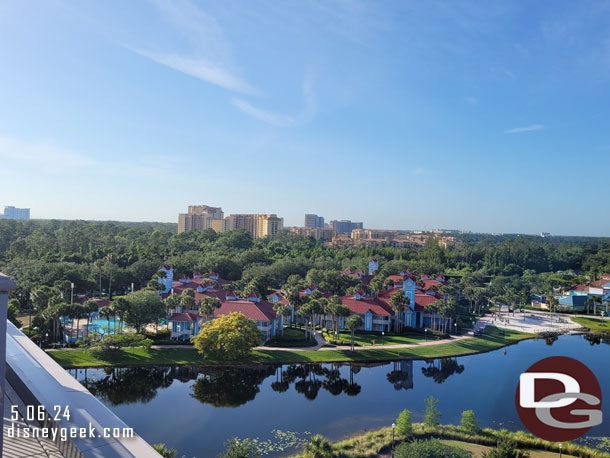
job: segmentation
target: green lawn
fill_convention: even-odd
[[[152,348],[148,350],[140,347],[123,349],[111,358],[104,358],[97,350],[65,350],[49,351],[49,355],[65,368],[115,366],[173,365],[196,364],[206,365],[223,364],[250,364],[285,363],[372,361],[388,361],[398,359],[424,359],[464,355],[488,351],[525,339],[533,337],[533,335],[508,330],[505,337],[494,328],[488,327],[489,335],[465,339],[454,342],[408,348],[359,350],[354,352],[347,350],[289,351],[274,350],[260,351],[253,351],[248,358],[240,360],[212,360],[202,358],[197,351],[191,348]]]
[[[387,345],[412,344],[426,341],[427,340],[433,340],[432,334],[428,337],[418,334],[396,335],[376,335],[365,333],[355,333],[355,344],[359,346],[368,346],[373,345],[373,340],[375,341],[375,345]],[[339,340],[336,344],[343,345],[351,345],[351,333],[344,331],[339,331]],[[332,340],[332,337],[329,338],[325,332],[323,335],[327,340]]]
[[[488,452],[493,449],[487,446],[476,444],[455,440],[443,440],[442,442],[448,445],[456,447],[468,451],[472,453],[473,457],[482,457],[484,452]],[[558,458],[558,454],[555,452],[541,450],[529,449],[521,449],[526,451],[530,454],[530,458]],[[566,455],[564,452],[563,456],[573,456],[571,455]]]
[[[291,347],[296,347],[315,346],[317,342],[315,339],[310,338],[309,340],[305,340],[305,332],[303,329],[291,328],[284,328],[283,333],[270,339],[264,346]]]
[[[571,319],[582,326],[589,328],[593,332],[607,333],[610,332],[610,322],[608,321],[594,318],[578,317],[572,317]]]

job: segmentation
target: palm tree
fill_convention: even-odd
[[[363,325],[363,321],[361,316],[353,314],[349,317],[346,322],[346,327],[351,333],[351,351],[354,351],[354,347],[355,331]]]
[[[396,318],[395,323],[395,332],[397,335],[400,331],[402,323],[402,316],[404,313],[404,307],[410,303],[409,298],[406,297],[403,290],[399,290],[391,295],[389,302],[392,308],[394,309]]]
[[[305,447],[305,452],[307,457],[314,458],[329,458],[333,456],[333,452],[332,447],[328,439],[321,435],[317,434],[312,437]]]
[[[586,299],[585,303],[587,307],[587,314],[590,314],[590,308],[592,304],[594,309],[593,313],[595,316],[596,312],[596,308],[598,303],[601,303],[601,297],[597,296],[590,296]]]
[[[108,332],[110,332],[110,317],[113,316],[114,312],[111,308],[110,306],[103,306],[99,311],[99,315],[102,317],[107,319],[108,323]]]
[[[88,315],[87,317],[88,319],[88,323],[90,322],[91,314],[98,312],[99,308],[97,303],[92,300],[88,300],[84,305],[84,307]]]
[[[113,254],[108,254],[105,259],[106,263],[109,267],[109,289],[108,291],[109,295],[109,299],[112,300],[112,289],[113,269],[116,264],[117,264],[118,260],[117,256]]]
[[[547,297],[547,306],[548,304],[550,311],[551,309],[551,321],[552,319],[552,315],[554,312],[558,304],[558,300],[552,295],[551,295]]]
[[[292,316],[292,311],[290,307],[286,306],[284,306],[281,311],[280,314],[281,316],[287,320]],[[284,329],[282,326],[282,334],[283,336]]]
[[[166,310],[167,316],[166,318],[168,319],[167,324],[168,330],[169,328],[169,316],[170,310],[175,310],[178,306],[180,303],[180,296],[177,295],[172,292],[164,301],[164,303]]]
[[[89,316],[89,315],[85,307],[85,306],[78,304],[74,304],[72,312],[74,319],[77,320],[77,329],[76,340],[78,340],[79,336],[79,331],[80,319],[84,318]]]
[[[207,296],[200,299],[199,304],[200,313],[206,317],[207,322],[213,314],[214,310],[219,308],[223,305],[219,298],[213,297],[207,297]]]
[[[102,274],[103,268],[105,264],[105,260],[103,259],[98,259],[95,263],[95,265],[98,271],[99,287],[99,296],[103,295],[102,294]]]
[[[121,332],[124,321],[124,318],[128,310],[130,305],[127,299],[123,297],[117,297],[112,303],[112,308],[114,312],[118,315],[120,320],[119,323],[119,332]]]
[[[193,290],[189,289],[185,289],[180,296],[180,304],[183,308],[183,312],[187,309],[192,309],[195,305],[195,295]]]
[[[273,307],[276,313],[276,316],[284,317],[286,313],[286,311],[290,312],[285,304],[281,303],[282,302],[278,302],[273,305]],[[282,336],[283,334],[283,326],[281,330]],[[287,314],[290,315],[290,313]]]

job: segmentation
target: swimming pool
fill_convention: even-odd
[[[110,320],[104,319],[96,319],[91,322],[88,326],[90,332],[97,332],[103,334],[111,334],[119,330],[122,321],[119,319],[116,320],[112,318]]]

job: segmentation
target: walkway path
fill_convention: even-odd
[[[374,350],[391,349],[408,348],[441,344],[454,342],[474,337],[471,331],[466,334],[460,336],[452,337],[446,339],[432,340],[409,344],[380,345],[354,346],[355,351],[366,350],[376,349]],[[312,351],[343,350],[349,350],[352,348],[348,345],[329,346],[325,347],[326,342],[319,332],[315,332],[315,337],[318,345],[307,347],[284,347],[262,346],[256,347],[255,350],[286,351]],[[179,345],[153,345],[152,348],[188,348],[193,349],[193,346]]]

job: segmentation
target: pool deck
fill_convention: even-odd
[[[516,312],[513,316],[513,312],[508,312],[497,315],[486,316],[478,320],[475,329],[482,329],[489,324],[500,328],[518,331],[526,333],[537,334],[543,332],[555,332],[566,333],[571,332],[582,327],[581,325],[573,321],[566,315],[540,311],[524,310],[524,312]]]

